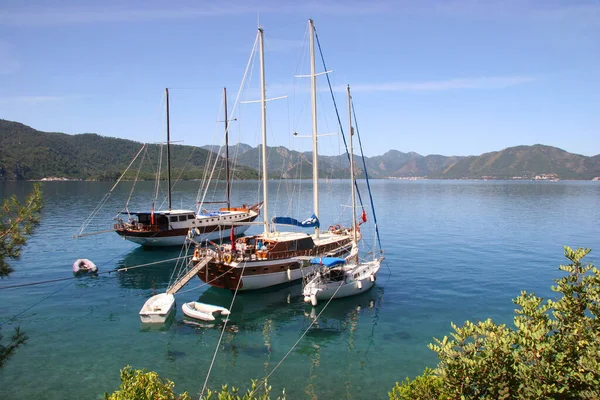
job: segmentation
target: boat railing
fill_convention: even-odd
[[[124,230],[144,232],[156,232],[161,230],[159,225],[150,225],[139,223],[120,223],[114,224],[114,229],[120,231]]]

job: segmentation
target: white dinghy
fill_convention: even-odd
[[[230,315],[230,311],[224,307],[203,303],[192,301],[193,302],[184,303],[182,306],[182,310],[186,316],[191,318],[198,319],[206,321],[215,321],[215,313],[218,316],[225,316]]]
[[[139,313],[140,317],[142,323],[147,323],[156,324],[165,323],[170,314],[174,310],[175,304],[175,299],[174,295],[166,293],[160,293],[149,298],[145,303]]]
[[[87,259],[78,259],[73,263],[72,267],[73,273],[77,275],[77,274],[92,273],[96,273],[98,270],[97,266],[91,261]]]

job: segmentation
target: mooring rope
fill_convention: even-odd
[[[205,390],[218,352],[229,318],[227,318],[224,322],[223,328],[220,335],[209,369],[200,394],[199,400],[201,400],[203,396]],[[231,310],[235,301],[240,285],[242,281],[242,277],[247,264],[245,260],[240,276],[240,277],[230,305],[229,310]]]
[[[319,318],[334,298],[337,293],[342,286],[343,285],[339,285],[335,292],[322,309],[317,316],[316,316],[308,327],[285,355],[280,361],[273,369],[249,395],[248,397],[250,398],[264,385],[265,385],[268,380],[289,355],[308,332]]]

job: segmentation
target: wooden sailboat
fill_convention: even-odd
[[[352,193],[353,227],[352,251],[349,257],[345,258],[321,257],[312,259],[310,264],[318,266],[316,270],[304,279],[303,288],[304,301],[316,306],[319,300],[326,300],[356,295],[371,289],[375,282],[376,276],[384,257],[376,257],[368,261],[360,261],[359,257],[357,233],[358,229],[354,211],[356,207],[354,163],[352,140],[353,132],[350,87],[347,87],[348,102],[350,149],[350,164]]]
[[[227,207],[218,210],[197,212],[189,209],[173,209],[171,199],[170,133],[169,91],[167,87],[166,92],[167,148],[168,204],[168,210],[155,211],[153,202],[151,211],[139,212],[127,212],[129,221],[125,222],[121,220],[113,226],[117,234],[127,240],[147,247],[182,246],[190,231],[197,242],[212,240],[217,240],[230,236],[232,231],[234,236],[243,234],[249,227],[246,223],[254,221],[259,215],[261,203],[250,206],[231,207],[230,200],[230,182],[228,152],[226,152],[227,180]],[[225,107],[225,116],[226,146],[228,133],[226,89],[224,89]]]
[[[272,226],[269,222],[268,201],[268,192],[266,110],[265,71],[264,58],[263,29],[258,28],[258,36],[260,56],[261,95],[263,201],[263,233],[240,238],[228,245],[217,248],[199,249],[197,260],[211,259],[206,266],[199,270],[198,277],[205,282],[213,286],[233,290],[251,290],[263,288],[300,279],[314,268],[308,262],[312,257],[339,256],[348,252],[352,245],[351,229],[338,226],[326,231],[320,231],[319,212],[318,163],[316,97],[316,83],[314,29],[313,21],[309,20],[311,60],[311,69],[313,164],[313,201],[314,213],[312,217],[302,222],[287,217],[274,219]],[[278,224],[290,224],[303,227],[314,227],[314,233],[290,232],[276,230]]]

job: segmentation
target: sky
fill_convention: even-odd
[[[587,156],[600,154],[600,1],[513,0],[331,1],[267,1],[245,0],[211,1],[0,1],[0,118],[21,122],[38,130],[71,134],[92,133],[144,142],[165,141],[164,87],[170,88],[171,140],[188,145],[222,144],[222,87],[228,88],[230,114],[260,26],[264,27],[267,97],[288,97],[267,103],[268,145],[281,145],[300,150],[310,150],[310,118],[309,79],[293,77],[309,74],[307,20],[313,18],[343,123],[347,130],[346,84],[350,85],[365,155],[374,156],[393,150],[423,154],[476,155],[518,145],[546,144]],[[257,146],[260,136],[259,104],[236,104],[231,127],[231,139]],[[327,87],[327,77],[318,76],[319,134],[340,132]],[[247,82],[239,99],[259,100],[258,59],[251,60]],[[339,135],[320,137],[321,154],[341,153]],[[319,58],[316,71],[324,71]]]

